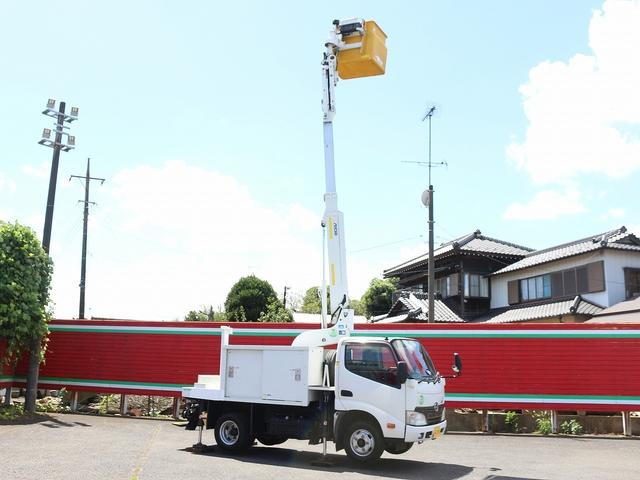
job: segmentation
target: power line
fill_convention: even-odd
[[[397,244],[416,239],[424,237],[423,235],[414,236],[402,239],[385,243],[372,246],[354,250],[349,251],[349,253],[359,253],[365,251],[371,250],[388,246]]]

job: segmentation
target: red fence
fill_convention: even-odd
[[[630,411],[640,410],[640,325],[529,324],[509,325],[464,324],[460,325],[423,324],[367,325],[356,326],[355,336],[403,336],[419,338],[428,350],[441,373],[450,373],[453,352],[459,352],[464,365],[462,377],[448,381],[446,399],[449,406],[479,408],[517,408],[573,410]],[[108,392],[179,396],[181,386],[193,384],[199,374],[217,374],[219,362],[220,324],[211,323],[107,321],[77,321],[57,320],[52,323],[46,363],[41,369],[40,387]],[[318,327],[310,324],[271,324],[235,323],[231,344],[289,344],[301,330]],[[20,364],[13,375],[0,372],[0,386],[8,384],[23,385],[25,368]]]

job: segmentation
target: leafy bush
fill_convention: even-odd
[[[120,400],[118,395],[112,394],[108,394],[106,395],[102,395],[100,400],[99,407],[99,414],[106,414],[112,411],[117,411],[119,408]]]
[[[46,339],[48,332],[47,324],[51,316],[48,306],[51,277],[53,268],[52,262],[43,249],[37,236],[30,228],[16,223],[6,223],[0,220],[0,338],[5,338],[6,344],[5,351],[0,359],[6,363],[19,359],[25,351],[30,351],[35,343],[41,343],[42,347],[46,346]],[[44,359],[44,347],[40,352],[41,359]]]
[[[53,413],[65,413],[70,412],[70,406],[64,402],[62,398],[48,396],[43,398],[36,401],[36,412]]]
[[[583,427],[581,423],[575,419],[563,422],[560,427],[561,432],[565,434],[580,435],[583,433]]]
[[[23,405],[20,403],[16,403],[9,405],[0,405],[0,420],[13,420],[22,416],[24,413]]]
[[[291,311],[284,308],[283,304],[278,300],[272,300],[267,306],[266,312],[262,311],[258,319],[259,322],[280,323],[293,322],[293,315]]]
[[[511,411],[507,411],[505,415],[505,425],[509,431],[516,433],[518,432],[519,425],[518,420],[518,414],[515,412]]]
[[[537,432],[543,435],[549,435],[552,431],[552,426],[550,412],[546,411],[542,411],[538,412],[534,412],[533,416],[536,422],[537,428]]]

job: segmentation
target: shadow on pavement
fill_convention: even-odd
[[[6,420],[0,420],[0,425],[30,425],[50,421],[57,422],[58,420],[48,414],[42,413],[36,413],[32,414],[25,414],[16,419]]]
[[[536,479],[520,477],[504,476],[489,475],[482,480],[536,480]]]
[[[343,473],[348,472],[353,472],[374,477],[385,477],[412,480],[416,479],[432,478],[442,480],[455,480],[463,477],[473,471],[472,467],[454,464],[421,462],[412,460],[389,458],[382,458],[370,466],[358,464],[352,461],[344,454],[328,454],[327,459],[331,466],[316,466],[311,463],[321,458],[318,453],[271,447],[254,447],[242,454],[231,454],[222,451],[215,446],[208,446],[199,454],[202,455],[258,464],[279,466],[300,469]],[[192,448],[187,448],[182,451],[194,452]],[[497,480],[503,480],[498,477],[493,477]]]

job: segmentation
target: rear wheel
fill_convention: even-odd
[[[344,434],[343,444],[346,452],[349,457],[359,462],[369,462],[377,460],[381,455],[384,450],[385,445],[383,437],[378,426],[371,421],[367,420],[360,420],[352,423],[346,430]]]
[[[235,452],[246,450],[253,444],[253,438],[250,433],[247,419],[245,415],[237,413],[231,413],[220,416],[216,423],[214,432],[217,445],[224,450]]]

